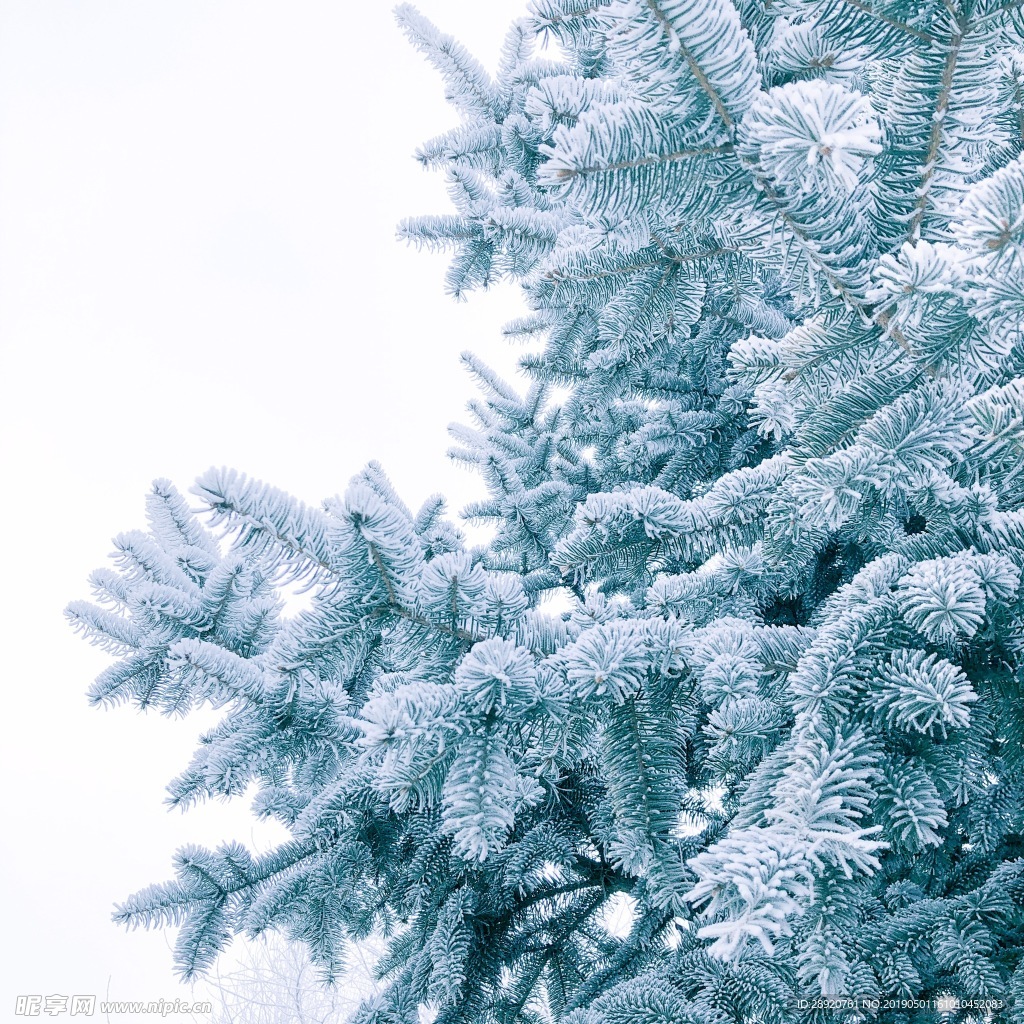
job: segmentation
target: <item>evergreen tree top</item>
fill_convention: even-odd
[[[798,1000],[842,996],[955,1002],[950,1019],[979,1019],[978,1001],[1000,1000],[1005,1019],[1024,1019],[1024,727],[1024,503],[1024,120],[1024,24],[1021,2],[806,0],[535,0],[509,33],[494,75],[407,4],[398,22],[441,75],[461,125],[421,146],[417,159],[447,175],[454,212],[404,222],[404,237],[453,252],[446,285],[455,297],[504,277],[521,282],[529,311],[505,332],[544,343],[522,359],[526,393],[466,354],[481,391],[451,453],[481,473],[489,495],[462,515],[497,527],[491,543],[470,548],[436,496],[413,513],[374,463],[319,509],[230,470],[211,470],[196,483],[206,522],[163,480],[148,498],[150,532],[117,537],[117,568],[91,577],[99,604],[72,603],[68,617],[121,658],[93,686],[92,699],[179,714],[204,701],[227,710],[169,792],[173,804],[258,789],[253,810],[288,827],[290,842],[261,858],[236,845],[178,851],[175,881],[133,895],[114,915],[126,924],[179,924],[177,963],[187,977],[206,970],[232,935],[277,929],[305,942],[328,979],[340,972],[347,944],[378,929],[391,940],[379,970],[389,987],[359,1011],[359,1024],[404,1024],[431,1010],[441,1024],[705,1024],[807,1020]],[[309,610],[284,616],[276,588],[299,581],[313,592]],[[628,907],[628,933],[607,928],[609,909]],[[563,616],[544,611],[552,591],[572,605]],[[877,1016],[893,1024],[911,1019],[896,1007]]]

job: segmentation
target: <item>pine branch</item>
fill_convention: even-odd
[[[840,0],[840,2],[864,13],[886,25],[929,45],[933,45],[938,41],[928,33],[906,24],[884,13],[878,11],[862,0]]]
[[[601,165],[593,165],[576,168],[557,167],[552,173],[552,178],[559,182],[565,182],[575,178],[597,173],[628,170],[677,162],[684,162],[700,156],[719,155],[727,155],[733,152],[732,144],[724,143],[719,145],[709,145],[690,147],[665,154],[661,154]],[[654,0],[645,0],[650,4]]]
[[[705,92],[726,128],[731,131],[734,127],[734,122],[721,96],[708,79],[694,55],[686,45],[680,41],[678,45],[687,65],[701,89]],[[672,39],[677,40],[678,38],[671,24],[659,5],[658,0],[643,0],[665,30],[667,36]]]
[[[939,151],[943,141],[944,127],[960,50],[966,36],[967,27],[961,18],[957,18],[957,27],[951,36],[940,82],[940,87],[933,114],[928,148],[924,166],[924,174],[917,191],[918,196],[908,230],[908,240],[913,242],[918,239],[928,205],[931,183],[939,158]]]

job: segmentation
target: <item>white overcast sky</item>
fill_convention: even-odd
[[[108,920],[113,903],[147,884],[171,877],[171,854],[180,844],[251,838],[245,807],[215,805],[181,816],[162,807],[163,786],[186,765],[202,722],[89,709],[83,692],[109,659],[71,634],[60,613],[69,600],[88,596],[86,574],[105,563],[114,533],[143,526],[143,499],[153,478],[168,476],[184,489],[211,464],[232,466],[314,502],[341,490],[368,459],[378,458],[410,505],[439,490],[457,507],[479,492],[475,479],[445,459],[446,429],[475,391],[458,364],[458,352],[469,347],[508,374],[517,355],[497,334],[500,324],[523,309],[510,287],[457,304],[442,293],[445,258],[416,252],[395,241],[394,226],[402,216],[449,210],[442,179],[421,170],[410,156],[418,143],[456,123],[438,78],[397,31],[387,3],[334,0],[0,0],[0,371],[5,528],[3,770],[1,1018],[6,1020],[17,994],[91,994],[154,999],[187,995],[172,976],[165,933],[125,933]],[[506,26],[525,11],[525,0],[420,0],[419,10],[458,36],[492,69]]]

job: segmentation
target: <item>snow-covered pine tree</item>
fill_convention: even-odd
[[[196,485],[213,526],[202,525],[165,481],[148,497],[151,531],[117,538],[119,570],[92,577],[100,605],[72,604],[69,616],[124,657],[98,679],[91,697],[176,714],[204,701],[227,710],[170,792],[175,805],[258,786],[255,812],[286,824],[292,840],[267,857],[233,846],[179,851],[176,881],[135,894],[115,914],[126,924],[179,924],[178,963],[187,976],[205,970],[232,934],[280,929],[305,942],[328,976],[339,971],[347,942],[381,928],[392,938],[380,968],[388,988],[359,1012],[362,1024],[413,1022],[425,1006],[442,1022],[648,1023],[806,1020],[792,999],[816,994],[1007,1000],[1006,1019],[1024,1020],[1024,590],[1024,114],[1024,13],[1020,0],[538,0],[510,32],[495,77],[408,6],[399,22],[441,74],[463,123],[418,151],[422,164],[446,172],[457,213],[407,222],[407,238],[454,250],[448,286],[455,296],[503,277],[521,281],[531,311],[506,333],[544,341],[541,353],[524,355],[525,395],[467,355],[483,391],[453,453],[483,474],[490,497],[463,514],[498,527],[492,544],[468,548],[437,497],[413,514],[373,464],[319,510],[234,472],[211,470]],[[300,580],[313,589],[310,609],[283,617],[274,586]],[[605,928],[609,906],[633,908],[628,935]],[[542,599],[555,590],[571,598],[572,613],[546,614]]]

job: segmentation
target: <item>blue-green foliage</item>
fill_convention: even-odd
[[[341,968],[347,943],[380,928],[393,938],[379,970],[388,987],[360,1011],[361,1024],[406,1024],[431,1007],[441,1022],[635,1024],[805,1020],[793,999],[824,994],[910,999],[1006,999],[1005,1019],[1024,1020],[1024,589],[1024,120],[1024,27],[1019,0],[538,0],[509,34],[495,78],[408,6],[399,22],[440,73],[463,122],[418,151],[423,165],[446,172],[456,213],[406,222],[405,237],[453,252],[447,286],[455,296],[504,277],[521,282],[530,311],[506,331],[544,344],[521,361],[530,383],[524,395],[467,355],[482,391],[452,453],[482,474],[490,495],[463,515],[497,527],[493,542],[470,549],[435,498],[414,515],[373,464],[319,511],[229,471],[209,471],[196,490],[230,540],[221,544],[165,482],[149,498],[151,533],[119,536],[119,571],[92,578],[101,605],[72,604],[69,616],[123,658],[96,681],[92,699],[179,714],[204,701],[227,710],[170,792],[175,804],[256,787],[255,810],[288,826],[291,842],[261,858],[235,846],[178,853],[177,880],[132,896],[116,914],[122,922],[180,924],[178,962],[187,976],[208,967],[230,934],[277,928],[307,942],[329,977]],[[274,588],[290,581],[312,588],[310,609],[284,617]],[[605,927],[611,905],[633,909],[626,935]],[[549,593],[562,593],[572,612],[544,613]]]

